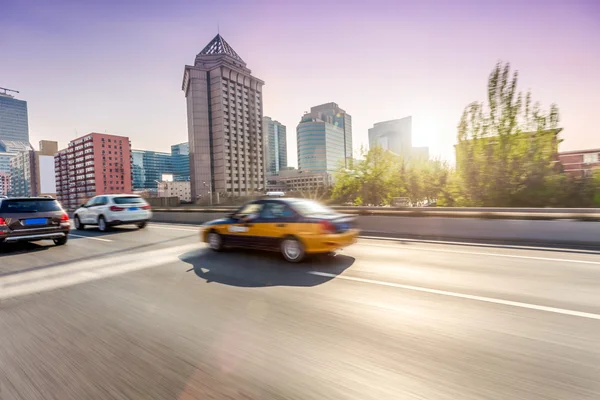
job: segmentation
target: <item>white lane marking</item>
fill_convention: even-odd
[[[526,259],[544,261],[575,263],[598,265],[600,265],[600,261],[582,260],[555,258],[544,257],[528,256],[508,254],[481,252],[475,252],[456,250],[430,248],[416,247],[401,247],[389,245],[377,244],[367,244],[370,246],[393,248],[404,250],[425,251],[458,254],[473,255],[477,255],[495,257],[515,258],[520,259]]]
[[[106,242],[111,242],[114,240],[100,238],[96,237],[87,236],[74,234],[70,233],[69,236],[94,240]]]
[[[148,227],[157,229],[166,230],[188,231],[191,232],[198,232],[200,228],[194,229],[176,228],[172,227],[168,227],[156,225],[148,225]]]
[[[4,299],[66,287],[94,280],[101,279],[130,272],[154,267],[172,262],[178,261],[180,255],[194,249],[202,250],[197,245],[191,244],[170,248],[130,254],[80,262],[73,262],[57,267],[0,277],[0,299]]]
[[[308,273],[314,275],[335,278],[352,281],[379,285],[415,291],[447,296],[484,302],[522,308],[548,312],[591,319],[600,320],[600,315],[598,314],[577,311],[565,309],[512,301],[481,296],[473,295],[428,288],[401,284],[376,280],[334,274],[316,271],[309,271]]]
[[[476,243],[465,241],[444,241],[438,240],[416,239],[403,238],[393,237],[377,236],[359,235],[360,238],[366,239],[387,241],[404,242],[426,243],[439,244],[462,245],[467,245],[473,247],[484,247],[488,248],[491,247],[496,248],[515,249],[536,250],[549,251],[547,250],[562,251],[566,250],[573,251],[570,249],[555,247],[548,248],[548,247],[516,245],[511,245],[507,244],[505,245],[493,243]],[[588,254],[600,254],[600,251],[594,250],[576,249],[577,253]],[[382,234],[395,235],[398,233],[369,231],[370,232],[374,232]]]

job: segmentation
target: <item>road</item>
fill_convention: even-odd
[[[214,254],[199,243],[195,227],[153,224],[142,230],[123,228],[105,234],[92,230],[76,233],[64,248],[42,243],[16,246],[0,256],[0,399],[179,399],[359,399],[599,399],[600,389],[600,253],[589,251],[520,248],[364,238],[335,257],[322,257],[296,266],[285,263],[277,255],[242,251]]]

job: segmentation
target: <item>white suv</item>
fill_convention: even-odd
[[[80,230],[84,229],[86,225],[97,225],[100,231],[105,232],[112,226],[127,224],[135,224],[141,229],[145,227],[152,214],[150,205],[140,196],[122,194],[124,195],[101,195],[94,197],[75,211],[73,218],[76,229]]]

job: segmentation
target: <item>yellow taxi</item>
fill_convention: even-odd
[[[330,253],[356,242],[359,232],[355,227],[355,216],[341,214],[313,200],[290,198],[276,198],[274,199],[263,199],[249,202],[227,217],[205,223],[201,229],[201,238],[213,251],[220,251],[226,247],[241,247],[275,251],[279,251],[288,262],[300,262],[307,254]]]

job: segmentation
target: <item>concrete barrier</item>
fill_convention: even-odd
[[[369,235],[446,240],[458,240],[539,244],[600,246],[600,222],[569,220],[525,220],[435,217],[425,218],[399,216],[395,217],[372,215],[365,216],[361,215],[357,219],[358,226],[362,231],[364,235]],[[225,217],[229,212],[189,212],[172,211],[154,211],[154,221],[161,222],[199,224],[214,219]]]
[[[570,209],[560,208],[461,208],[440,207],[436,208],[418,207],[403,208],[381,207],[331,207],[342,213],[365,216],[383,216],[430,217],[463,218],[508,219],[542,220],[565,219],[600,221],[600,208],[574,208]],[[195,207],[162,208],[156,208],[155,211],[159,212],[204,213],[228,213],[239,208],[222,206],[204,207],[193,206]]]

